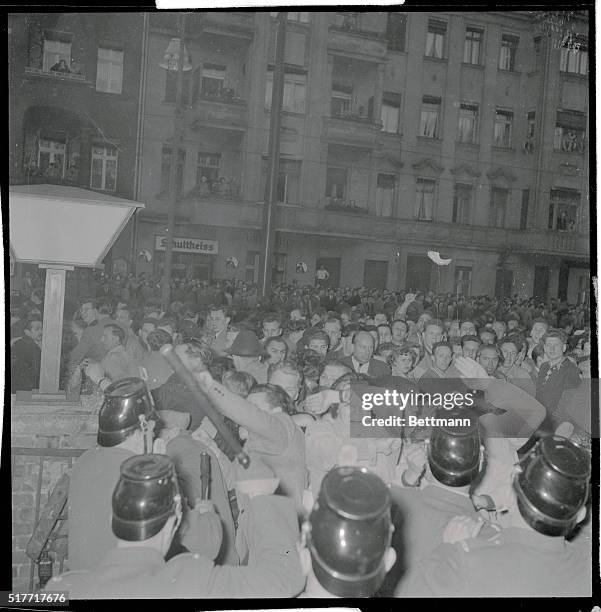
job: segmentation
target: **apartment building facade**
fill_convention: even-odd
[[[552,47],[527,12],[292,12],[288,12],[273,281],[309,283],[321,263],[329,270],[332,284],[449,291],[454,293],[565,297],[575,302],[587,291],[590,282],[587,20],[578,17],[578,49]],[[32,65],[30,36],[18,15],[12,29],[13,49],[12,82],[20,78],[18,91],[11,93],[11,181],[32,181],[30,168],[59,160],[65,174],[73,165],[68,153],[61,158],[61,142],[28,135],[29,108],[48,104],[93,119],[76,174],[81,185],[139,199],[147,207],[138,214],[135,236],[128,230],[112,250],[110,264],[156,275],[162,271],[174,129],[176,75],[158,66],[176,30],[176,13],[67,15],[61,19],[100,20],[99,24],[40,26],[41,31],[58,32],[56,48],[43,42]],[[261,257],[261,233],[277,21],[270,11],[189,12],[186,18],[186,45],[193,68],[184,74],[184,140],[178,155],[174,274],[204,279],[236,277],[258,282]],[[88,48],[84,78],[52,70],[49,61],[64,52],[62,33],[72,31]],[[118,144],[118,170],[111,184],[112,148],[94,149],[100,128],[106,139]],[[102,74],[118,74],[121,65],[122,93],[106,91]],[[436,268],[425,254],[432,249],[453,260],[449,266]],[[225,266],[229,256],[240,262],[236,270]],[[300,261],[307,263],[308,273],[299,272]]]
[[[11,184],[51,183],[83,188],[129,199],[137,197],[137,175],[141,60],[144,17],[142,13],[82,13],[12,13],[8,19],[9,65],[9,180]],[[129,251],[133,236],[131,226],[124,231],[115,248],[127,257],[112,261],[122,273],[131,270]],[[36,267],[17,263],[10,281],[17,280],[29,269]]]

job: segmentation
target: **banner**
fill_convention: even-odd
[[[173,251],[176,252],[193,253],[205,255],[218,255],[218,241],[206,240],[194,238],[187,238],[175,237],[174,242]],[[155,250],[162,251],[166,250],[166,236],[157,235],[155,238]]]

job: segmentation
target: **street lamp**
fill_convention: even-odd
[[[192,69],[189,55],[184,43],[186,14],[182,11],[178,16],[177,38],[172,38],[165,52],[163,60],[158,66],[169,71],[177,71],[176,88],[176,101],[174,115],[174,136],[171,154],[171,161],[169,183],[170,190],[168,207],[165,256],[162,281],[162,310],[167,310],[170,304],[172,263],[173,257],[173,243],[175,227],[175,214],[178,194],[177,175],[178,160],[183,138],[183,74]]]

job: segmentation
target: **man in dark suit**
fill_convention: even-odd
[[[353,352],[351,356],[340,359],[340,362],[348,366],[355,372],[365,374],[371,378],[377,378],[390,376],[391,372],[390,368],[385,362],[371,358],[374,351],[375,340],[369,332],[362,331],[355,334],[353,341]]]
[[[40,315],[36,316],[31,315],[26,322],[24,329],[23,336],[16,341],[11,348],[11,394],[19,390],[30,391],[39,387],[41,356],[42,321]]]

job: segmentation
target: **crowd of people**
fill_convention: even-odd
[[[344,287],[283,285],[274,288],[269,299],[260,299],[256,287],[241,281],[173,281],[170,308],[160,308],[160,283],[148,277],[95,277],[64,326],[63,389],[100,398],[98,447],[85,452],[72,468],[69,504],[69,572],[50,581],[48,590],[69,590],[72,598],[147,597],[509,596],[590,595],[591,560],[589,487],[591,434],[590,312],[561,300],[511,299]],[[386,425],[377,436],[355,436],[350,432],[366,412],[352,402],[355,385],[410,391],[472,394],[471,407],[454,406],[449,410],[427,403],[406,408],[419,425]],[[20,304],[11,305],[12,389],[36,389],[44,296],[38,287]],[[170,345],[204,397],[202,403],[173,368],[161,349]],[[209,413],[217,410],[229,432],[251,460],[247,470]],[[560,479],[569,465],[572,477],[560,485],[540,477],[540,465],[548,460]],[[425,417],[467,416],[470,426],[433,426]],[[199,454],[210,456],[209,499],[203,493]],[[384,421],[399,408],[373,405],[369,414]],[[559,489],[566,500],[553,498]]]

